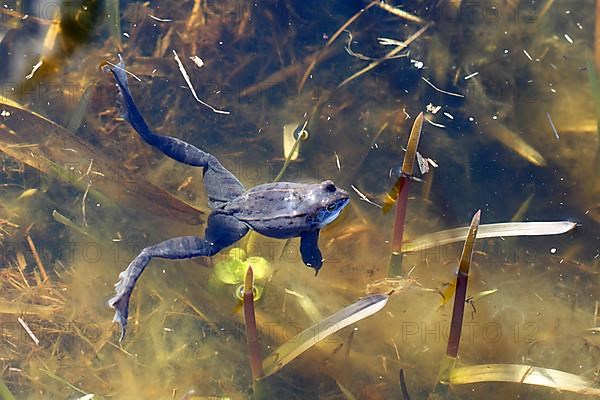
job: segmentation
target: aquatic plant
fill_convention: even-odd
[[[392,252],[389,263],[388,272],[389,277],[401,275],[402,259],[403,255],[401,247],[404,234],[404,229],[408,204],[408,196],[410,184],[413,178],[415,160],[419,141],[423,125],[424,116],[422,111],[415,119],[410,134],[400,174],[396,182],[386,197],[383,208],[384,213],[388,211],[396,203],[392,243]]]
[[[254,306],[254,278],[251,264],[247,269],[244,282],[243,297],[244,322],[249,356],[253,382],[253,398],[259,400],[268,398],[266,383],[259,380],[264,376],[258,329],[257,328]]]
[[[388,303],[389,296],[384,294],[376,294],[364,298],[322,320],[298,334],[294,341],[285,343],[271,353],[263,362],[264,378],[274,374],[301,354],[329,336],[346,327],[378,312]]]
[[[469,271],[473,255],[474,246],[481,215],[480,209],[473,216],[462,252],[457,273],[457,280],[455,288],[454,303],[446,354],[440,365],[440,369],[437,382],[432,392],[429,396],[430,399],[435,399],[444,396],[442,395],[447,389],[447,385],[450,380],[449,376],[457,360],[462,329]]]
[[[77,1],[97,8],[67,13],[76,29],[86,28],[90,46],[73,46],[65,34],[65,18],[61,24],[27,12],[22,0],[0,11],[0,78],[8,78],[6,65],[17,59],[23,66],[9,79],[28,83],[14,88],[7,82],[0,104],[1,161],[0,236],[2,248],[0,317],[3,327],[3,380],[9,390],[23,398],[98,398],[245,399],[252,378],[242,316],[235,311],[249,263],[255,278],[254,302],[256,327],[297,325],[297,338],[276,329],[261,339],[261,349],[273,349],[301,339],[310,345],[302,354],[279,353],[291,361],[264,380],[277,398],[407,399],[429,391],[447,344],[426,340],[402,341],[402,329],[411,324],[445,323],[447,306],[439,306],[438,285],[450,280],[455,260],[440,258],[467,237],[469,227],[455,228],[468,210],[484,207],[485,219],[506,220],[526,196],[535,194],[526,216],[536,222],[520,225],[480,224],[475,261],[471,266],[465,318],[511,324],[521,319],[540,322],[536,343],[466,343],[466,327],[456,362],[448,376],[447,389],[465,398],[481,397],[598,395],[596,349],[599,318],[596,246],[598,200],[590,194],[590,156],[596,148],[596,119],[591,95],[578,89],[592,82],[583,71],[594,13],[574,0],[537,2],[536,21],[523,21],[532,4],[511,0],[497,2],[505,18],[491,23],[438,20],[422,10],[441,11],[447,6],[464,16],[470,6],[464,1],[419,0],[399,7],[380,2],[256,2],[161,1],[148,3],[126,2],[108,25],[88,24],[101,1]],[[131,324],[138,332],[119,346],[103,302],[115,274],[129,259],[136,246],[166,234],[194,234],[204,220],[201,179],[140,147],[119,119],[114,102],[114,86],[96,71],[99,61],[114,53],[114,39],[123,41],[139,90],[160,133],[176,129],[183,139],[211,147],[228,166],[269,169],[239,175],[252,183],[266,183],[287,164],[285,176],[300,180],[328,175],[365,193],[340,223],[321,237],[335,263],[317,280],[294,269],[293,242],[269,255],[252,253],[273,265],[262,281],[256,257],[227,257],[189,262],[176,269],[166,262],[151,272],[133,299]],[[404,217],[400,252],[412,273],[387,277],[388,237],[380,228],[388,222],[367,201],[383,194],[384,165],[393,165],[401,150],[405,113],[414,114],[428,102],[441,109],[423,120],[432,126],[426,150],[440,160],[434,181],[429,174],[422,194]],[[339,329],[323,340],[305,331],[364,295],[388,296],[385,312]],[[291,132],[281,153],[281,126],[293,122],[311,133],[310,140],[297,143]],[[23,38],[39,31],[41,53],[60,57],[25,56]],[[72,249],[76,242],[103,250],[101,262],[89,262]],[[489,160],[510,179],[482,181],[478,173]],[[187,80],[207,102],[232,113],[225,117],[212,113],[195,101]],[[497,248],[527,253],[512,263],[495,257]],[[502,99],[480,92],[507,81]],[[563,233],[563,237],[524,241],[518,236]],[[509,391],[489,392],[489,382],[511,382]],[[456,165],[464,179],[444,187]],[[172,52],[176,51],[189,78],[183,78]],[[448,302],[453,300],[456,282],[444,293]],[[248,248],[264,250],[271,244],[258,241]],[[288,159],[294,146],[302,148],[297,160]],[[46,100],[45,89],[62,89]],[[202,67],[187,60],[202,57]],[[59,51],[63,45],[78,52]]]

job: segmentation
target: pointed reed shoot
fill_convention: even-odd
[[[462,329],[462,324],[463,320],[469,271],[472,259],[474,246],[481,215],[481,209],[474,216],[472,220],[467,238],[462,253],[459,266],[451,324],[447,350],[447,356],[453,358],[457,357]]]
[[[388,211],[395,202],[396,206],[392,244],[392,253],[388,269],[388,277],[397,276],[401,274],[402,258],[402,254],[401,250],[408,202],[408,196],[411,179],[413,172],[417,149],[422,130],[424,117],[422,111],[416,118],[413,124],[409,138],[400,176],[385,200],[383,208],[384,213]]]
[[[253,271],[251,266],[249,266],[245,276],[243,298],[244,321],[248,348],[251,368],[253,380],[256,380],[263,376],[262,360],[261,351],[259,345],[259,339],[255,315],[254,302],[253,279]]]
[[[438,374],[438,379],[433,389],[428,398],[431,400],[445,398],[448,390],[448,385],[450,381],[450,376],[454,368],[457,358],[462,330],[462,325],[464,314],[468,277],[475,241],[480,220],[481,210],[478,210],[473,217],[465,243],[462,252],[457,275],[456,287],[454,297],[454,303],[449,336],[446,353],[441,362]]]
[[[402,400],[410,400],[410,396],[407,387],[405,380],[404,374],[404,370],[401,368],[399,371],[399,379],[402,396]]]

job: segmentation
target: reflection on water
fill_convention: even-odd
[[[0,398],[13,398],[224,399],[250,399],[253,389],[239,290],[247,264],[258,267],[256,315],[263,358],[307,328],[372,292],[393,293],[383,311],[333,333],[264,381],[274,399],[386,399],[402,397],[398,374],[402,368],[411,398],[428,398],[438,380],[451,327],[454,283],[463,243],[459,242],[404,255],[401,276],[387,281],[394,216],[378,209],[395,182],[413,121],[421,110],[426,114],[418,152],[438,165],[410,187],[404,240],[468,224],[476,210],[482,209],[482,223],[575,220],[578,228],[563,235],[479,239],[470,270],[457,368],[493,364],[540,367],[483,376],[478,383],[461,382],[455,373],[449,392],[430,396],[468,398],[578,398],[597,395],[600,358],[597,275],[599,204],[596,170],[598,164],[596,55],[593,5],[569,0],[472,2],[458,0],[395,2],[394,6],[360,1],[156,1],[149,3],[84,0],[61,2],[7,1],[0,10],[0,193],[2,380]],[[320,245],[325,261],[317,278],[301,261],[298,240],[274,240],[254,234],[216,257],[177,261],[153,260],[133,293],[127,341],[120,345],[107,302],[119,273],[144,247],[172,237],[201,234],[208,211],[201,171],[166,158],[141,141],[119,115],[113,79],[98,69],[106,60],[115,63],[119,52],[125,59],[132,91],[149,124],[157,133],[176,136],[215,154],[248,188],[275,179],[285,163],[283,126],[294,124],[309,132],[282,176],[284,181],[315,182],[331,179],[351,194],[351,202],[338,219],[321,233]],[[195,100],[172,53],[176,51],[199,99],[229,115],[216,113]],[[468,373],[473,382],[482,369]]]

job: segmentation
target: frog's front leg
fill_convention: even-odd
[[[108,301],[109,305],[115,309],[114,321],[120,325],[121,331],[120,342],[125,337],[128,313],[129,300],[137,280],[153,257],[169,259],[183,259],[201,256],[211,256],[239,240],[247,233],[248,229],[245,225],[233,217],[227,215],[214,213],[209,216],[208,223],[205,233],[205,238],[189,236],[174,238],[146,248],[132,260],[127,269],[120,273],[119,280],[115,286],[116,295]]]
[[[304,263],[315,270],[315,275],[317,275],[323,263],[322,255],[320,250],[318,246],[319,230],[304,232],[300,237],[301,239],[300,250],[302,257]]]

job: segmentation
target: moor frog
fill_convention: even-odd
[[[203,238],[195,236],[176,237],[143,249],[119,276],[119,280],[115,286],[116,295],[109,300],[109,305],[116,310],[114,319],[121,327],[121,340],[125,337],[129,300],[136,282],[152,258],[181,259],[203,256],[211,256],[240,240],[251,229],[265,236],[276,238],[286,238],[301,237],[300,250],[304,263],[318,272],[324,262],[318,246],[319,230],[336,219],[349,200],[348,192],[337,188],[331,180],[313,184],[283,182],[262,184],[248,190],[213,156],[184,141],[173,137],[157,135],[152,132],[134,103],[128,85],[123,62],[111,69],[119,90],[123,116],[146,142],[177,161],[193,166],[202,168],[209,206],[211,210]]]

